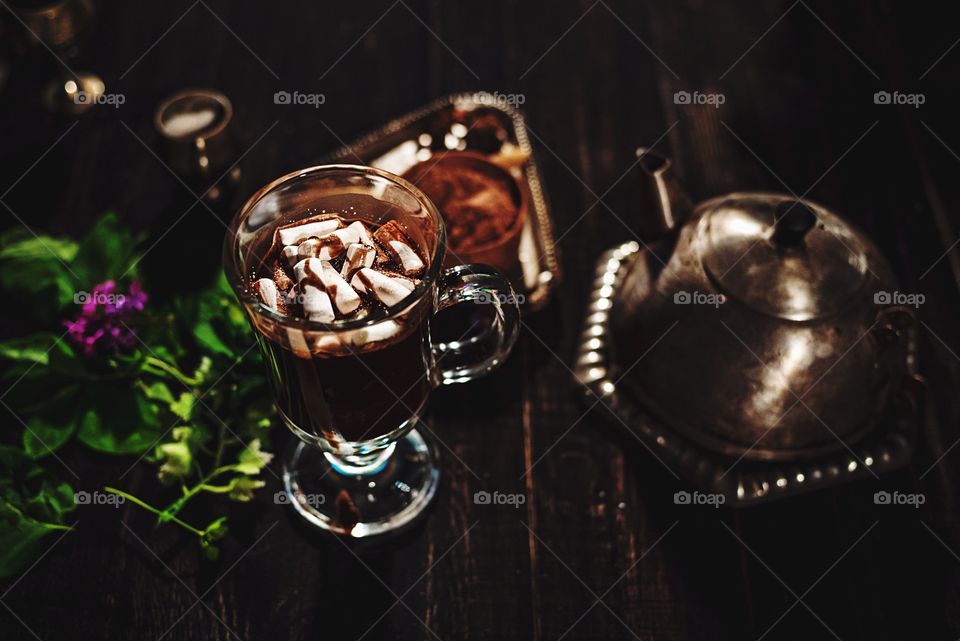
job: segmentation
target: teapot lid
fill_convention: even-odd
[[[860,233],[835,214],[820,205],[780,194],[758,193],[737,193],[709,201],[700,206],[702,217],[699,224],[698,246],[705,271],[720,289],[733,298],[763,313],[788,320],[803,321],[832,315],[850,303],[868,278],[868,249]]]

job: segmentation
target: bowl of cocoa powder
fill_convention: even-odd
[[[437,154],[404,172],[403,177],[417,186],[433,201],[443,216],[447,230],[447,262],[452,264],[467,263],[482,263],[490,265],[506,273],[511,272],[518,262],[519,240],[526,213],[525,198],[517,180],[504,168],[492,162],[484,154],[462,151],[450,151]]]

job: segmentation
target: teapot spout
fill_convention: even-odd
[[[679,184],[671,160],[665,156],[641,147],[636,150],[638,165],[642,171],[640,195],[641,196],[640,213],[643,218],[639,223],[640,237],[645,240],[654,240],[668,234],[683,224],[692,206],[691,201]]]

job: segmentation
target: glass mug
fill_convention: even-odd
[[[444,223],[434,204],[417,188],[396,175],[366,166],[330,165],[299,170],[276,179],[253,195],[231,221],[224,246],[224,269],[255,330],[278,411],[284,423],[299,439],[285,459],[284,482],[288,500],[307,521],[321,528],[356,538],[386,533],[406,525],[425,509],[436,493],[439,477],[436,448],[416,429],[432,389],[440,385],[469,381],[496,368],[508,355],[520,328],[517,298],[508,281],[492,268],[480,265],[463,265],[443,270],[446,249]],[[321,323],[282,314],[263,304],[250,285],[273,241],[275,228],[322,212],[339,214],[348,222],[359,219],[378,226],[392,220],[400,224],[428,261],[420,281],[405,299],[386,309],[378,308],[365,317]],[[430,324],[434,314],[459,303],[489,303],[489,327],[467,340],[438,343],[431,339]]]

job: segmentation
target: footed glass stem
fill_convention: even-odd
[[[396,531],[413,522],[429,505],[437,490],[439,474],[435,449],[414,429],[384,449],[362,456],[338,457],[302,442],[295,442],[286,459],[284,469],[284,484],[287,498],[300,515],[315,526],[350,538],[362,538]]]

